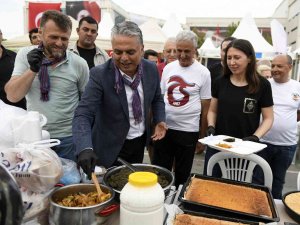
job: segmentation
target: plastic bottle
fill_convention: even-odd
[[[129,175],[129,181],[124,187],[121,192],[120,197],[120,225],[162,225],[164,217],[164,192],[161,186],[157,182],[157,175],[153,173],[147,172],[136,172]]]

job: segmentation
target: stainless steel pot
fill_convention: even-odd
[[[57,204],[56,202],[71,194],[78,193],[78,192],[85,193],[96,191],[96,188],[94,184],[73,184],[75,185],[70,185],[62,187],[54,191],[50,197],[50,213],[49,220],[51,225],[89,225],[96,221],[95,212],[100,210],[104,208],[110,204],[114,197],[115,193],[112,188],[102,185],[101,186],[102,191],[106,193],[111,192],[111,198],[106,201],[96,205],[87,207],[65,207]]]
[[[166,197],[168,195],[171,187],[174,183],[175,178],[174,177],[173,173],[167,169],[164,168],[159,166],[148,164],[131,164],[134,166],[139,170],[143,171],[147,171],[147,168],[152,168],[158,170],[159,173],[165,176],[169,183],[166,187],[163,188]],[[113,167],[109,169],[108,170],[105,174],[103,178],[103,183],[108,186],[110,187],[108,180],[109,177],[119,172],[122,168],[126,168],[126,166],[122,165],[124,166]],[[116,193],[116,197],[119,197],[121,190],[118,190],[114,188],[113,189]]]

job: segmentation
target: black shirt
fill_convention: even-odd
[[[94,57],[96,53],[96,48],[90,49],[85,49],[78,46],[77,45],[77,49],[79,53],[79,55],[87,61],[89,68],[90,69],[95,66],[94,61]]]
[[[223,67],[221,63],[222,62],[217,62],[219,63],[215,63],[207,68],[209,69],[211,76],[211,88],[212,90],[215,82],[215,81],[217,78],[222,76],[223,74]]]
[[[239,138],[243,138],[251,135],[255,132],[258,127],[260,122],[261,108],[273,106],[273,102],[271,86],[268,80],[264,78],[260,77],[260,86],[258,92],[254,94],[247,93],[248,86],[239,87],[232,84],[229,78],[222,76],[215,81],[215,86],[212,93],[213,97],[218,99],[218,106],[216,125],[216,135],[227,135]]]
[[[26,101],[24,97],[21,101],[20,101],[16,103],[9,102],[7,99],[6,94],[4,90],[4,87],[5,85],[10,79],[13,71],[16,54],[15,52],[5,49],[1,44],[2,51],[3,49],[2,55],[0,59],[0,98],[4,103],[26,109]]]

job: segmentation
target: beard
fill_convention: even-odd
[[[48,57],[51,58],[58,59],[62,58],[65,54],[67,48],[64,46],[60,48],[58,48],[55,46],[47,46],[45,47],[44,45],[44,49],[45,48],[49,55]]]

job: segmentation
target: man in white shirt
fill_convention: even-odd
[[[261,156],[269,163],[273,173],[272,195],[276,199],[282,199],[282,191],[285,181],[286,172],[292,162],[296,150],[297,142],[297,114],[299,113],[300,105],[300,83],[294,80],[290,79],[289,73],[292,68],[292,58],[288,55],[277,55],[272,62],[272,74],[273,78],[269,79],[271,85],[274,104],[274,120],[272,128],[261,138],[261,142],[267,143],[267,148],[257,154]],[[255,182],[262,183],[263,179],[262,171],[255,171]]]
[[[166,121],[168,128],[165,138],[154,143],[154,152],[153,163],[171,170],[175,158],[175,185],[178,186],[186,181],[191,171],[194,155],[196,147],[203,148],[197,141],[200,137],[204,137],[205,131],[207,127],[207,113],[211,96],[211,84],[210,73],[208,69],[194,59],[195,52],[197,47],[197,37],[192,31],[181,31],[176,38],[176,51],[178,60],[167,64],[163,71],[161,82],[161,88],[164,99],[166,111]],[[199,121],[201,122],[199,126]]]

